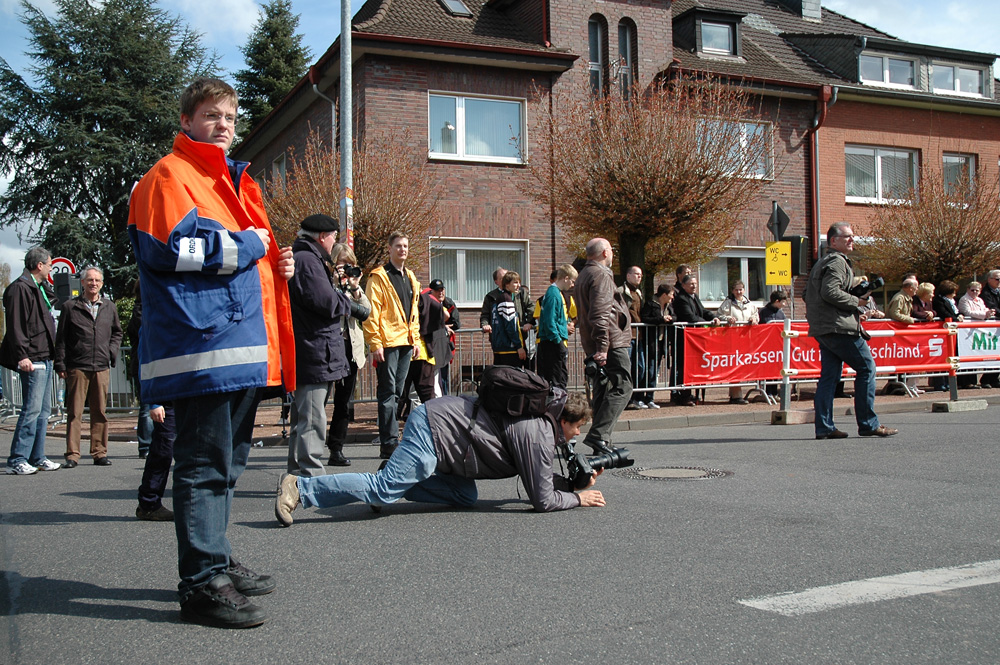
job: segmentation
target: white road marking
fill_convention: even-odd
[[[789,616],[793,616],[824,611],[847,606],[875,602],[975,586],[1000,583],[1000,559],[959,566],[919,571],[843,583],[810,589],[799,592],[790,592],[737,601],[744,605]]]

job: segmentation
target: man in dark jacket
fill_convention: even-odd
[[[593,238],[586,245],[587,261],[575,284],[575,295],[577,303],[582,346],[595,371],[591,372],[594,418],[584,442],[596,452],[610,452],[609,442],[616,423],[629,400],[633,389],[630,373],[629,349],[631,345],[631,316],[621,293],[616,289],[612,272],[613,252],[609,242],[602,238]]]
[[[302,220],[299,235],[292,247],[296,270],[288,285],[295,338],[297,383],[291,410],[291,431],[288,450],[287,467],[289,473],[304,476],[318,476],[326,473],[322,460],[325,450],[327,423],[325,401],[331,383],[347,376],[350,372],[341,324],[343,317],[349,315],[353,302],[339,286],[339,277],[331,277],[330,251],[335,243],[339,226],[338,221],[324,214],[314,214]],[[347,282],[346,289],[360,290],[356,277]]]
[[[1000,319],[1000,270],[995,269],[988,272],[982,291],[980,295],[985,304],[987,309],[993,309],[995,319]],[[985,388],[1000,388],[1000,373],[984,373],[980,379],[980,384]]]
[[[56,330],[51,312],[54,293],[49,292],[47,280],[52,264],[50,252],[42,247],[34,247],[25,254],[25,269],[22,275],[8,286],[3,295],[6,325],[6,333],[0,345],[0,365],[18,372],[21,387],[22,406],[15,428],[5,472],[11,475],[31,475],[40,470],[47,471],[60,469],[60,465],[47,459],[45,455],[46,428],[50,410],[51,381]]]
[[[689,273],[680,278],[679,285],[673,304],[677,322],[688,324],[710,322],[714,325],[719,325],[719,319],[715,317],[705,308],[697,294],[698,286],[698,279],[693,273]],[[681,328],[675,342],[677,342],[674,385],[683,385],[683,380],[685,359],[683,335],[685,329]],[[696,401],[690,389],[685,389],[672,392],[672,401],[679,404],[692,407],[696,405]]]
[[[67,415],[66,457],[65,468],[77,467],[80,457],[80,443],[83,412],[85,403],[90,407],[90,453],[96,466],[111,466],[111,460],[107,457],[108,423],[106,412],[106,401],[110,380],[110,368],[115,366],[123,334],[116,307],[110,299],[100,296],[103,285],[103,271],[95,266],[88,266],[81,273],[82,294],[64,303],[60,316],[56,339],[54,367],[59,376],[66,381],[65,399]]]
[[[284,527],[293,524],[292,512],[297,506],[327,508],[355,502],[367,503],[375,508],[403,499],[466,507],[474,504],[478,498],[475,479],[498,479],[520,476],[530,501],[536,510],[545,512],[585,506],[603,506],[605,502],[601,492],[590,489],[599,473],[593,475],[586,489],[573,493],[567,480],[554,474],[552,465],[557,446],[576,436],[590,414],[586,399],[582,394],[567,395],[557,387],[547,416],[518,418],[495,417],[480,408],[472,422],[476,402],[470,398],[451,396],[435,399],[414,409],[408,420],[398,448],[384,467],[374,474],[335,474],[313,478],[285,475],[279,480],[275,511],[278,520]]]
[[[809,276],[805,293],[806,315],[809,326],[809,335],[815,339],[820,348],[821,372],[814,399],[816,439],[838,439],[848,437],[846,433],[835,428],[833,418],[833,403],[836,387],[841,379],[844,362],[856,370],[855,391],[855,414],[860,436],[888,437],[899,431],[882,425],[874,411],[875,387],[875,362],[861,328],[859,308],[867,304],[869,296],[858,297],[850,293],[854,276],[852,265],[847,255],[854,250],[854,236],[850,225],[845,222],[837,222],[830,227],[827,234],[829,252],[814,264]]]

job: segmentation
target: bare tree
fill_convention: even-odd
[[[410,266],[418,266],[427,249],[428,235],[434,219],[437,198],[424,163],[402,148],[410,143],[403,136],[390,132],[368,137],[355,150],[353,159],[354,203],[354,250],[361,267],[367,272],[388,260],[387,237],[396,230],[407,233],[410,241]],[[339,153],[335,154],[318,132],[312,131],[300,156],[292,152],[285,184],[273,183],[267,187],[264,203],[279,243],[290,244],[302,219],[311,214],[322,213],[337,217],[339,213]]]
[[[915,268],[922,279],[936,284],[946,279],[955,279],[983,273],[1000,265],[1000,200],[996,181],[969,175],[947,181],[941,171],[924,167],[917,187],[906,195],[906,199],[886,205],[872,205],[870,211],[872,241],[861,248],[861,263],[870,270],[896,280]]]
[[[588,236],[603,236],[617,244],[621,268],[637,264],[650,274],[674,262],[704,262],[719,252],[738,227],[742,210],[755,199],[773,173],[770,124],[764,123],[753,96],[742,88],[710,79],[660,81],[647,90],[635,89],[626,97],[619,94],[557,101],[540,119],[535,135],[541,137],[540,153],[547,157],[529,162],[533,180],[530,193],[553,208],[575,243]]]

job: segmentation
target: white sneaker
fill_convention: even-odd
[[[5,473],[8,475],[31,475],[37,473],[38,469],[25,461],[21,461],[14,465],[6,467]]]
[[[660,409],[661,407],[653,401],[646,402],[647,408],[654,409]]]
[[[61,468],[61,464],[53,462],[45,457],[37,466],[39,471],[53,471]]]

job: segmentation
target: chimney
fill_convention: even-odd
[[[821,21],[821,4],[820,0],[778,0],[784,5],[797,14],[801,15],[804,19],[817,22]]]

